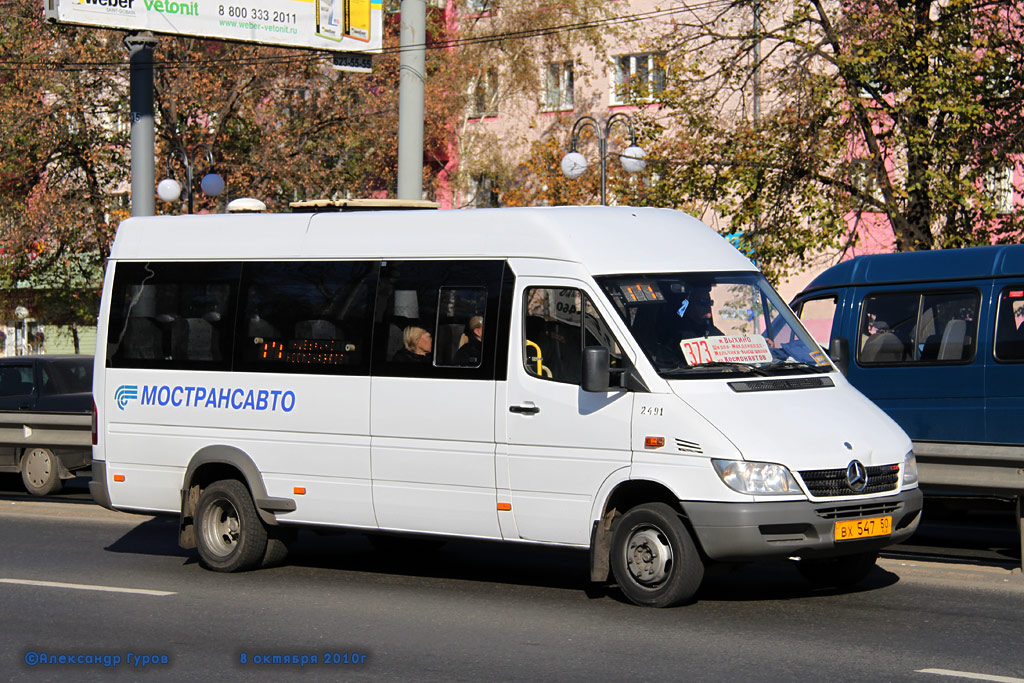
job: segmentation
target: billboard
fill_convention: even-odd
[[[46,0],[45,17],[46,21],[133,31],[150,31],[154,33],[329,51],[380,52],[382,45],[382,0]]]

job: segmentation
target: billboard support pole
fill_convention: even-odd
[[[131,163],[131,216],[151,216],[155,214],[155,197],[154,193],[155,175],[155,146],[153,53],[157,40],[149,31],[128,36],[124,41],[129,51],[130,75],[130,141]]]
[[[422,200],[423,188],[422,179],[423,171],[426,17],[426,0],[402,0],[401,7],[398,156],[397,199]]]

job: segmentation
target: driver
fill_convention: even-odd
[[[683,300],[676,314],[679,318],[676,328],[677,336],[677,341],[690,338],[712,336],[724,334],[713,324],[712,315],[714,302],[711,296],[710,287],[697,287],[692,289],[687,298]]]

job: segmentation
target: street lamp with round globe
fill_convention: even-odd
[[[606,175],[607,145],[610,132],[614,124],[621,123],[628,128],[630,136],[630,145],[619,156],[623,169],[628,173],[633,174],[641,172],[646,168],[646,152],[636,144],[633,123],[627,114],[620,112],[610,114],[603,128],[593,116],[584,116],[577,119],[572,129],[570,152],[564,156],[560,164],[563,174],[570,179],[578,179],[587,169],[588,163],[585,157],[577,151],[578,136],[582,128],[589,126],[594,130],[598,143],[600,170],[600,197],[602,206],[607,204]]]
[[[634,174],[642,172],[646,167],[646,152],[640,147],[636,145],[632,145],[623,150],[620,156],[620,161],[623,168],[627,173]]]
[[[563,157],[561,164],[561,169],[564,175],[571,179],[579,178],[586,170],[588,166],[587,159],[580,153],[575,151],[571,151]]]
[[[180,197],[182,189],[181,184],[173,178],[165,178],[158,183],[157,188],[157,195],[162,201],[169,202],[177,201]]]

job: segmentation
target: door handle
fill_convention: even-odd
[[[534,405],[514,405],[509,408],[510,412],[520,414],[536,414],[540,412],[540,408]]]

